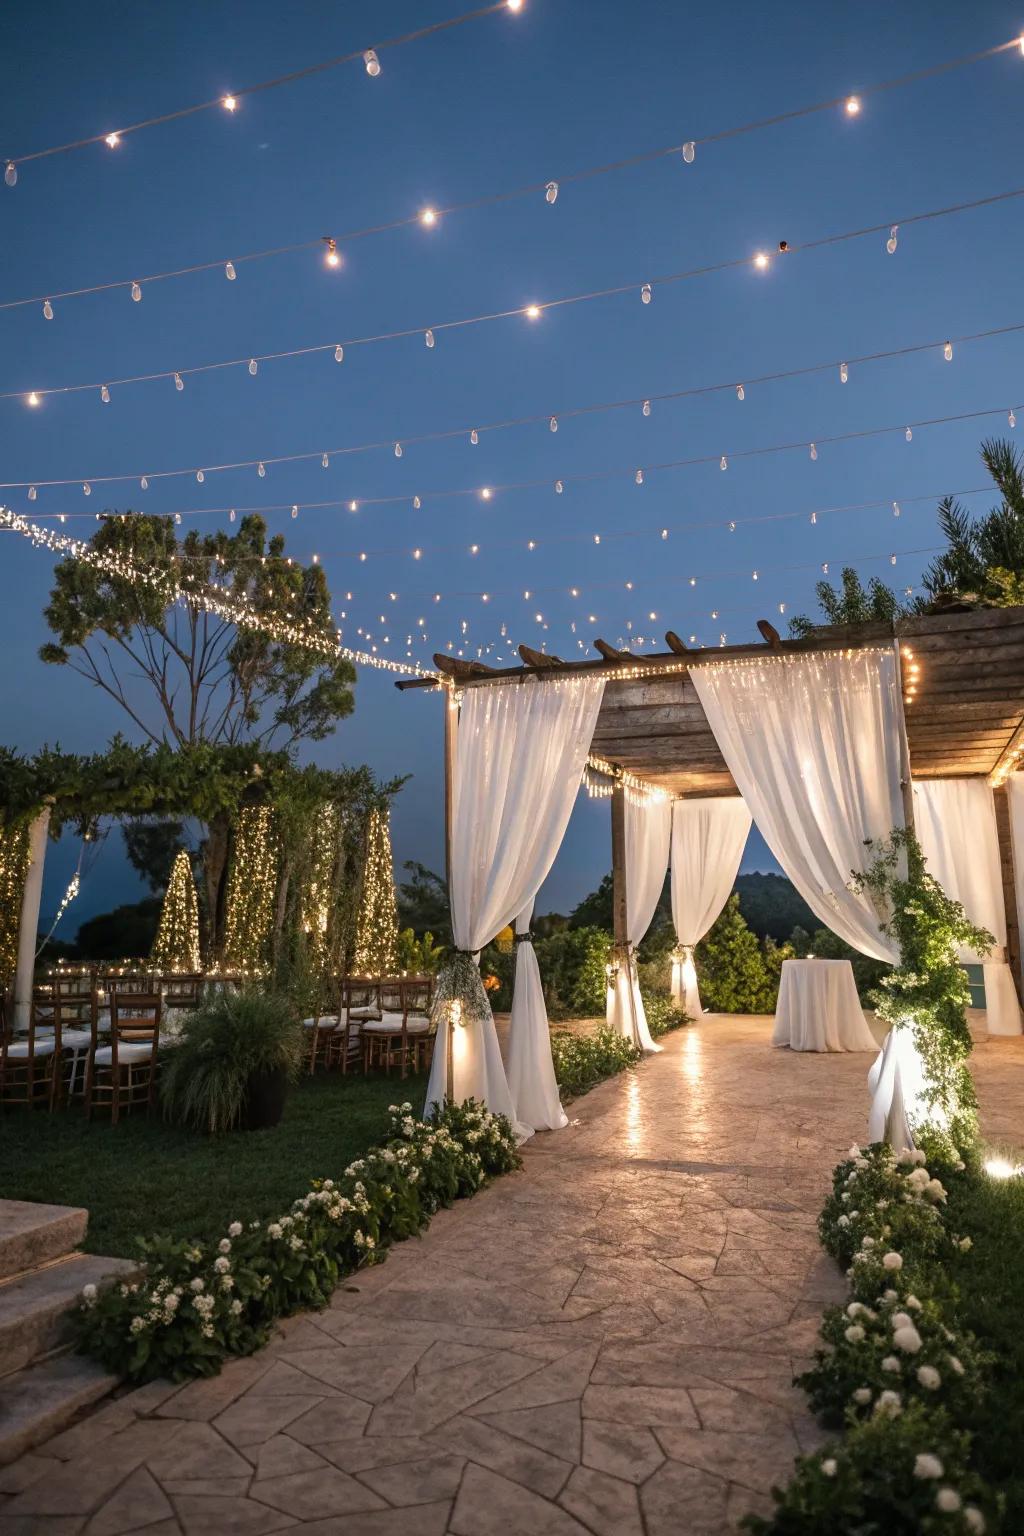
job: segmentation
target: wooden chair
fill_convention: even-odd
[[[436,1026],[431,1018],[435,978],[431,975],[409,977],[405,983],[408,1015],[418,1018],[427,1018],[428,1026],[427,1030],[417,1029],[411,1037],[413,1071],[418,1072],[427,1070],[431,1063],[436,1037]]]
[[[380,982],[381,1018],[363,1023],[364,1055],[364,1070],[382,1066],[386,1074],[397,1061],[403,1080],[408,1072],[410,1060],[415,1064],[420,1057],[415,1043],[420,1037],[428,1038],[432,1029],[429,1016],[430,985],[426,978],[390,978]]]
[[[205,978],[203,973],[170,973],[159,976],[159,986],[164,998],[165,1011],[171,1009],[194,1011],[203,1004],[205,989]]]
[[[363,1028],[368,1019],[380,1018],[379,981],[375,979],[342,977],[339,983],[339,1005],[337,1026],[326,1040],[326,1065],[343,1073],[364,1070],[364,1043]]]
[[[52,986],[51,1016],[58,1033],[60,1044],[58,1056],[59,1064],[55,1080],[55,1100],[59,1103],[84,1091],[88,1059],[98,1025],[98,1007],[97,990],[92,975],[68,977],[55,977]]]
[[[341,1025],[341,1009],[332,1012],[329,1005],[321,1011],[315,1011],[313,1015],[303,1020],[307,1041],[307,1062],[308,1072],[312,1075],[315,1071],[319,1060],[322,1065],[327,1066],[331,1064],[331,1044]]]
[[[30,1006],[28,1031],[20,1035],[14,1034],[14,1016],[13,1003],[9,994],[4,994],[0,1008],[0,1105],[21,1104],[33,1107],[44,1101],[52,1111],[55,1096],[56,1068],[60,1058],[60,1023],[51,1012],[41,1016],[34,1001]]]
[[[148,1112],[156,1101],[157,1055],[162,1014],[162,999],[159,992],[143,993],[130,990],[123,995],[115,985],[110,992],[110,1043],[101,1047],[98,1043],[98,1032],[94,1026],[86,1086],[87,1114],[91,1117],[94,1108],[110,1107],[112,1124],[118,1123],[121,1108],[144,1103]]]

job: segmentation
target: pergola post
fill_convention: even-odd
[[[1007,957],[1019,998],[1024,990],[1022,979],[1019,913],[1017,906],[1014,856],[1011,829],[1008,789],[1004,783],[993,788],[993,792],[998,842],[1007,939]]]
[[[632,975],[632,961],[629,941],[626,869],[625,789],[621,780],[617,779],[613,785],[611,800],[612,877],[613,881],[613,964],[617,965],[619,974],[614,977],[617,992],[621,973],[625,973],[633,1042],[639,1047],[639,1032]]]
[[[44,864],[51,809],[47,803],[30,823],[28,862],[23,890],[19,923],[17,959],[14,989],[14,1028],[28,1029],[30,1019]]]
[[[450,908],[452,883],[452,848],[455,744],[458,708],[455,698],[454,689],[445,689],[444,724],[444,804],[445,826],[445,874]],[[449,1103],[454,1102],[454,1075],[453,1052],[454,1019],[450,1016],[446,1022],[446,1097]]]

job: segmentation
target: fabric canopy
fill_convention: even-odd
[[[627,790],[624,807],[625,825],[625,879],[629,957],[627,965],[622,957],[613,971],[607,995],[606,1017],[610,1027],[630,1038],[645,1052],[660,1051],[650,1034],[636,972],[633,950],[642,940],[652,921],[663,888],[668,866],[672,803],[665,794],[634,796]]]
[[[692,951],[717,919],[731,893],[751,824],[751,814],[740,797],[675,800],[672,810],[671,856],[671,889],[672,911],[677,942],[684,953],[672,963],[672,995],[692,1018],[701,1017],[702,1009]]]
[[[988,1031],[992,1034],[1021,1034],[1021,1015],[1013,978],[1005,956],[1007,933],[993,790],[984,779],[974,778],[950,780],[923,780],[914,783],[915,827],[929,870],[949,897],[961,903],[969,920],[993,934],[998,949],[987,959],[964,947],[959,954],[962,962],[983,963]]]
[[[475,954],[500,930],[531,905],[558,852],[578,789],[604,692],[604,679],[587,677],[568,680],[529,678],[518,684],[467,688],[455,739],[451,841],[451,910],[455,948]],[[472,1019],[455,1030],[460,1037],[453,1053],[453,1089],[456,1102],[472,1096],[513,1120],[517,1119],[488,1006],[482,1021]],[[427,1095],[427,1108],[445,1098],[448,1063],[448,1028],[439,1027]]]
[[[518,1121],[536,1131],[562,1129],[569,1121],[561,1106],[551,1053],[549,1026],[538,963],[529,934],[529,926],[534,903],[532,899],[515,921],[516,949],[512,1007],[509,1030],[507,1077]]]
[[[907,756],[897,660],[894,649],[820,653],[694,667],[689,673],[728,767],[768,846],[817,917],[854,947],[878,960],[894,961],[896,948],[879,930],[879,917],[868,895],[849,889],[850,876],[867,864],[866,841],[883,839],[904,823],[901,782]]]

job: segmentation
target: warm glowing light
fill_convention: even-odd
[[[481,498],[486,501],[491,499],[492,495],[492,491],[490,487],[483,487],[481,490]]]
[[[1020,1165],[1014,1165],[1006,1159],[1001,1157],[986,1159],[984,1166],[984,1170],[990,1177],[1000,1180],[1008,1179],[1017,1175],[1022,1171]]]
[[[522,8],[523,4],[523,0],[506,0],[508,9],[513,12],[519,12]]]
[[[336,239],[329,237],[325,239],[326,248],[325,257],[325,263],[328,267],[335,268],[340,267],[342,258],[337,249]]]
[[[429,206],[420,211],[419,217],[420,223],[426,227],[430,227],[436,224],[437,220],[437,214],[435,209]]]
[[[229,113],[234,113],[238,105],[236,97],[228,93],[222,100],[222,104]]]
[[[944,346],[943,353],[945,361],[951,361],[953,357],[953,347],[951,342],[947,341]]]
[[[105,137],[105,142],[109,147],[113,148],[118,146],[120,142],[120,136],[117,132],[112,132]]]
[[[37,392],[33,390],[29,394],[27,398],[28,405],[32,407],[37,407],[40,403],[40,398]]]
[[[861,100],[856,96],[850,96],[845,103],[845,109],[847,114],[851,116],[855,116],[859,114],[861,110]]]
[[[769,264],[769,258],[765,252],[757,252],[754,258],[754,263],[757,268],[763,270],[767,268]]]
[[[381,65],[377,54],[373,48],[364,52],[363,57],[365,68],[368,75],[372,78],[376,78],[381,73]]]
[[[532,320],[536,320],[540,317],[541,309],[537,304],[530,304],[524,311],[526,317]]]

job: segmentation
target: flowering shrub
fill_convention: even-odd
[[[409,1104],[391,1106],[389,1134],[384,1143],[350,1165],[338,1181],[321,1179],[277,1221],[230,1224],[224,1237],[213,1247],[161,1238],[142,1244],[143,1270],[137,1279],[103,1288],[86,1286],[74,1320],[80,1349],[132,1381],[217,1374],[227,1356],[249,1354],[264,1342],[275,1319],[298,1310],[325,1306],[340,1278],[380,1259],[389,1244],[419,1232],[439,1208],[475,1192],[487,1179],[520,1166],[510,1122],[471,1101],[448,1105],[425,1120],[414,1117]]]
[[[642,1053],[630,1040],[605,1025],[592,1034],[585,1036],[565,1031],[552,1031],[551,1047],[556,1079],[559,1087],[566,1096],[575,1097],[584,1093],[601,1081],[635,1064],[641,1059]]]
[[[670,996],[660,992],[643,991],[644,1011],[652,1038],[659,1039],[668,1033],[687,1024],[690,1020],[684,1009]]]

